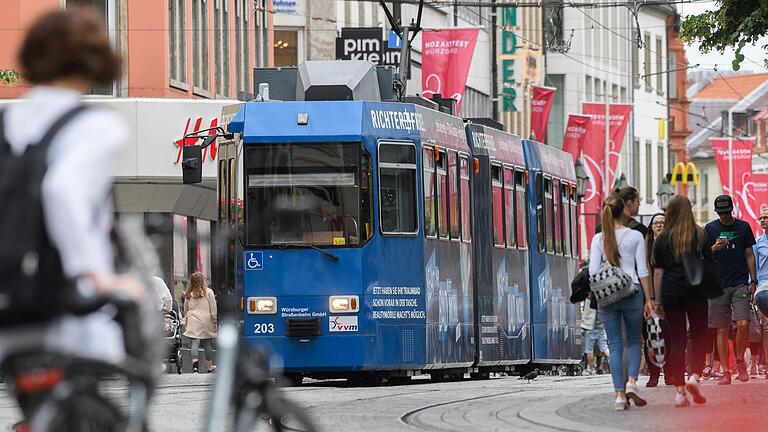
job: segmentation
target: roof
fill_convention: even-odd
[[[768,73],[758,73],[756,74],[749,74],[719,77],[710,82],[710,83],[691,97],[692,100],[709,99],[715,100],[722,99],[738,100],[743,98],[765,82],[768,81]]]

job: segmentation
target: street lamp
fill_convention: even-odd
[[[662,182],[657,192],[658,203],[660,208],[664,211],[666,210],[669,203],[670,198],[674,195],[674,191],[670,185],[666,177],[662,181]]]
[[[629,185],[623,172],[614,182],[612,189],[613,190],[620,189]]]
[[[580,160],[577,160],[574,166],[575,168],[575,173],[577,181],[576,184],[576,194],[579,200],[579,201],[586,195],[588,183],[589,178],[586,172],[583,168]]]

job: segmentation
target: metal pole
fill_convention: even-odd
[[[605,174],[604,177],[604,194],[606,198],[610,191],[609,177],[610,161],[610,146],[609,142],[610,138],[610,105],[608,101],[607,90],[604,95],[606,100],[605,107],[605,165],[604,170]]]
[[[733,125],[732,127],[733,119],[733,107],[731,107],[728,112],[728,147],[729,161],[728,165],[729,179],[729,195],[733,195]]]

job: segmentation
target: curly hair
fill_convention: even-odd
[[[41,16],[31,25],[22,43],[19,53],[19,60],[24,80],[34,84],[41,84],[64,78],[80,78],[96,84],[109,84],[119,77],[121,66],[121,59],[112,49],[102,17],[92,7],[71,7],[64,10],[52,11]]]

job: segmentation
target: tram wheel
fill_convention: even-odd
[[[490,373],[488,372],[472,372],[474,373],[470,373],[470,379],[473,380],[485,380],[490,379]]]

